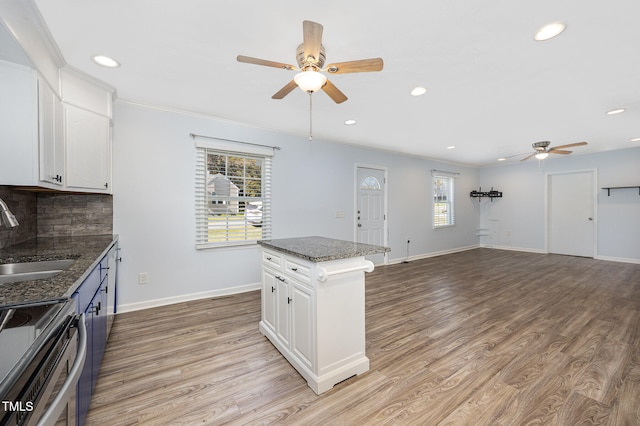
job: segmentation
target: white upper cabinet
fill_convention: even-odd
[[[1,0],[0,5],[0,64],[0,185],[32,186],[71,191],[111,193],[111,125],[113,88],[66,64],[39,13],[33,1],[15,0]]]
[[[66,166],[67,170],[66,187],[75,190],[98,190],[108,192],[110,188],[111,157],[110,132],[110,122],[108,118],[71,105],[64,104],[65,141],[66,145]]]
[[[35,184],[38,180],[37,142],[38,134],[38,94],[37,73],[30,68],[0,60],[0,185],[24,185]]]
[[[60,100],[53,89],[32,68],[0,60],[0,118],[0,185],[36,186],[70,191],[111,193],[111,139],[110,120],[112,91],[89,80],[85,80],[71,72],[61,73],[67,76],[59,81],[63,93],[67,93],[67,102]]]
[[[111,192],[111,149],[110,122],[112,111],[112,102],[113,90],[88,76],[68,67],[60,69],[60,83],[64,113],[64,121],[66,153],[66,187],[72,190],[77,190],[97,192]]]

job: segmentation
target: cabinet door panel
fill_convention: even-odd
[[[110,150],[109,137],[110,131],[108,118],[96,114],[70,105],[65,105],[64,109],[65,115],[65,134],[67,154],[67,187],[108,190],[110,179]]]
[[[87,349],[84,367],[80,376],[77,386],[77,396],[78,424],[83,424],[88,412],[92,395],[93,383],[93,305],[89,304],[85,313],[85,324],[87,336]]]
[[[292,351],[307,367],[312,368],[313,364],[312,360],[313,358],[313,317],[312,313],[313,307],[313,294],[307,289],[299,284],[294,284],[292,290],[292,302],[293,306],[292,315]]]
[[[62,113],[62,107],[60,102],[51,88],[44,81],[38,80],[39,106],[39,147],[40,169],[39,174],[40,180],[46,182],[56,185],[63,185],[64,167],[64,139]]]
[[[290,344],[290,318],[289,285],[285,280],[276,278],[276,335],[282,342],[287,348]]]
[[[277,286],[274,273],[263,268],[263,293],[262,298],[263,320],[266,325],[274,332],[276,329],[276,292]]]
[[[38,174],[37,155],[38,120],[37,89],[37,80],[35,72],[27,67],[0,61],[0,182],[4,185],[32,185],[36,182]]]

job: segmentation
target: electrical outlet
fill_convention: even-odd
[[[142,285],[143,284],[148,284],[149,282],[148,277],[148,273],[146,272],[140,272],[138,276],[138,283]]]

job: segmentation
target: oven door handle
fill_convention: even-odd
[[[87,345],[87,335],[85,321],[85,315],[83,312],[77,320],[79,337],[77,354],[69,374],[52,403],[39,420],[37,426],[54,425],[67,403],[69,397],[73,391],[73,387],[76,386],[83,369],[86,357]]]

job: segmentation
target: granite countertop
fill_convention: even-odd
[[[50,260],[75,259],[74,263],[68,268],[50,279],[44,279],[0,284],[0,306],[5,306],[64,299],[68,299],[117,240],[117,235],[97,235],[95,236],[67,237],[54,237],[38,238],[0,249],[0,264]]]
[[[357,257],[379,253],[389,252],[391,248],[336,239],[315,236],[267,240],[257,241],[261,246],[314,262],[319,262],[343,259]]]

